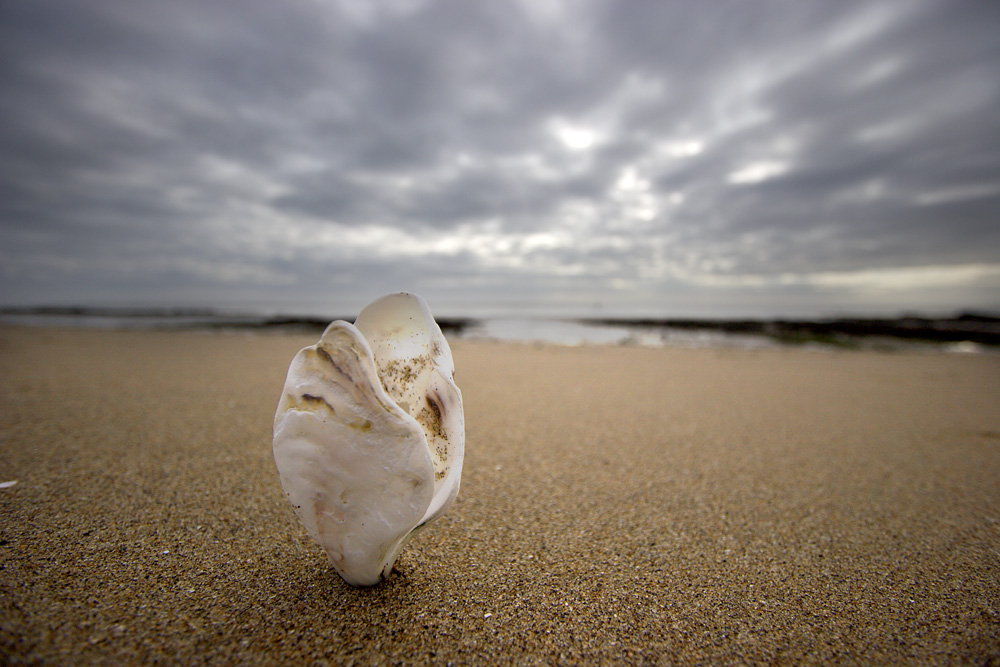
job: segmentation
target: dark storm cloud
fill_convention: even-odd
[[[458,309],[494,299],[522,305],[616,303],[628,311],[765,309],[771,312],[922,305],[928,308],[999,305],[989,290],[1000,286],[1000,78],[1000,15],[993,2],[672,2],[350,3],[43,1],[0,5],[0,296],[4,302],[141,300],[337,304],[329,295],[407,288],[424,290]]]

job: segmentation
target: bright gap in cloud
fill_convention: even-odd
[[[695,156],[703,152],[705,147],[700,140],[684,140],[667,142],[658,147],[659,152],[673,158],[690,157]]]
[[[849,272],[824,272],[803,276],[806,283],[827,287],[839,287],[878,290],[911,290],[971,285],[987,280],[1000,278],[1000,265],[990,264],[971,264],[954,266],[932,266],[865,270]]]
[[[742,185],[759,183],[785,173],[788,169],[788,164],[784,162],[774,161],[758,161],[747,165],[730,173],[727,178],[730,183]]]
[[[767,274],[741,274],[680,272],[675,274],[691,283],[715,287],[743,288],[757,288],[777,286],[809,285],[826,288],[876,292],[883,291],[900,291],[973,286],[984,282],[1000,280],[1000,264],[970,264],[954,266],[933,266],[822,272],[807,274],[793,273]]]
[[[574,125],[560,119],[557,119],[550,122],[550,130],[561,143],[568,149],[574,151],[584,151],[590,149],[596,144],[598,137],[596,131],[580,125]]]

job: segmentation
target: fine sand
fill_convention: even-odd
[[[390,579],[374,589],[352,589],[340,580],[298,522],[280,489],[270,450],[271,424],[288,363],[314,336],[275,334],[68,331],[0,328],[0,482],[17,481],[0,491],[0,663],[95,664],[482,664],[896,663],[979,664],[1000,662],[1000,355],[557,347],[461,341],[453,347],[468,422],[465,472],[457,505],[405,549]]]

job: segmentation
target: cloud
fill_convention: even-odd
[[[591,2],[245,2],[237,9],[225,3],[39,0],[0,7],[0,269],[3,303],[103,302],[235,303],[345,310],[371,291],[410,288],[454,310],[505,304],[547,312],[605,308],[628,314],[742,313],[756,308],[762,315],[866,309],[1000,307],[1000,299],[986,288],[1000,263],[1000,194],[994,184],[1000,169],[1000,84],[995,75],[1000,13],[989,3],[912,2],[778,3]]]

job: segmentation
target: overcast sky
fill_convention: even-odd
[[[794,1],[424,2],[34,0],[0,3],[0,304],[196,305],[347,314],[380,294],[403,289],[420,292],[439,314],[523,313],[671,316],[807,316],[851,313],[950,312],[965,308],[1000,310],[1000,3],[977,1]]]

